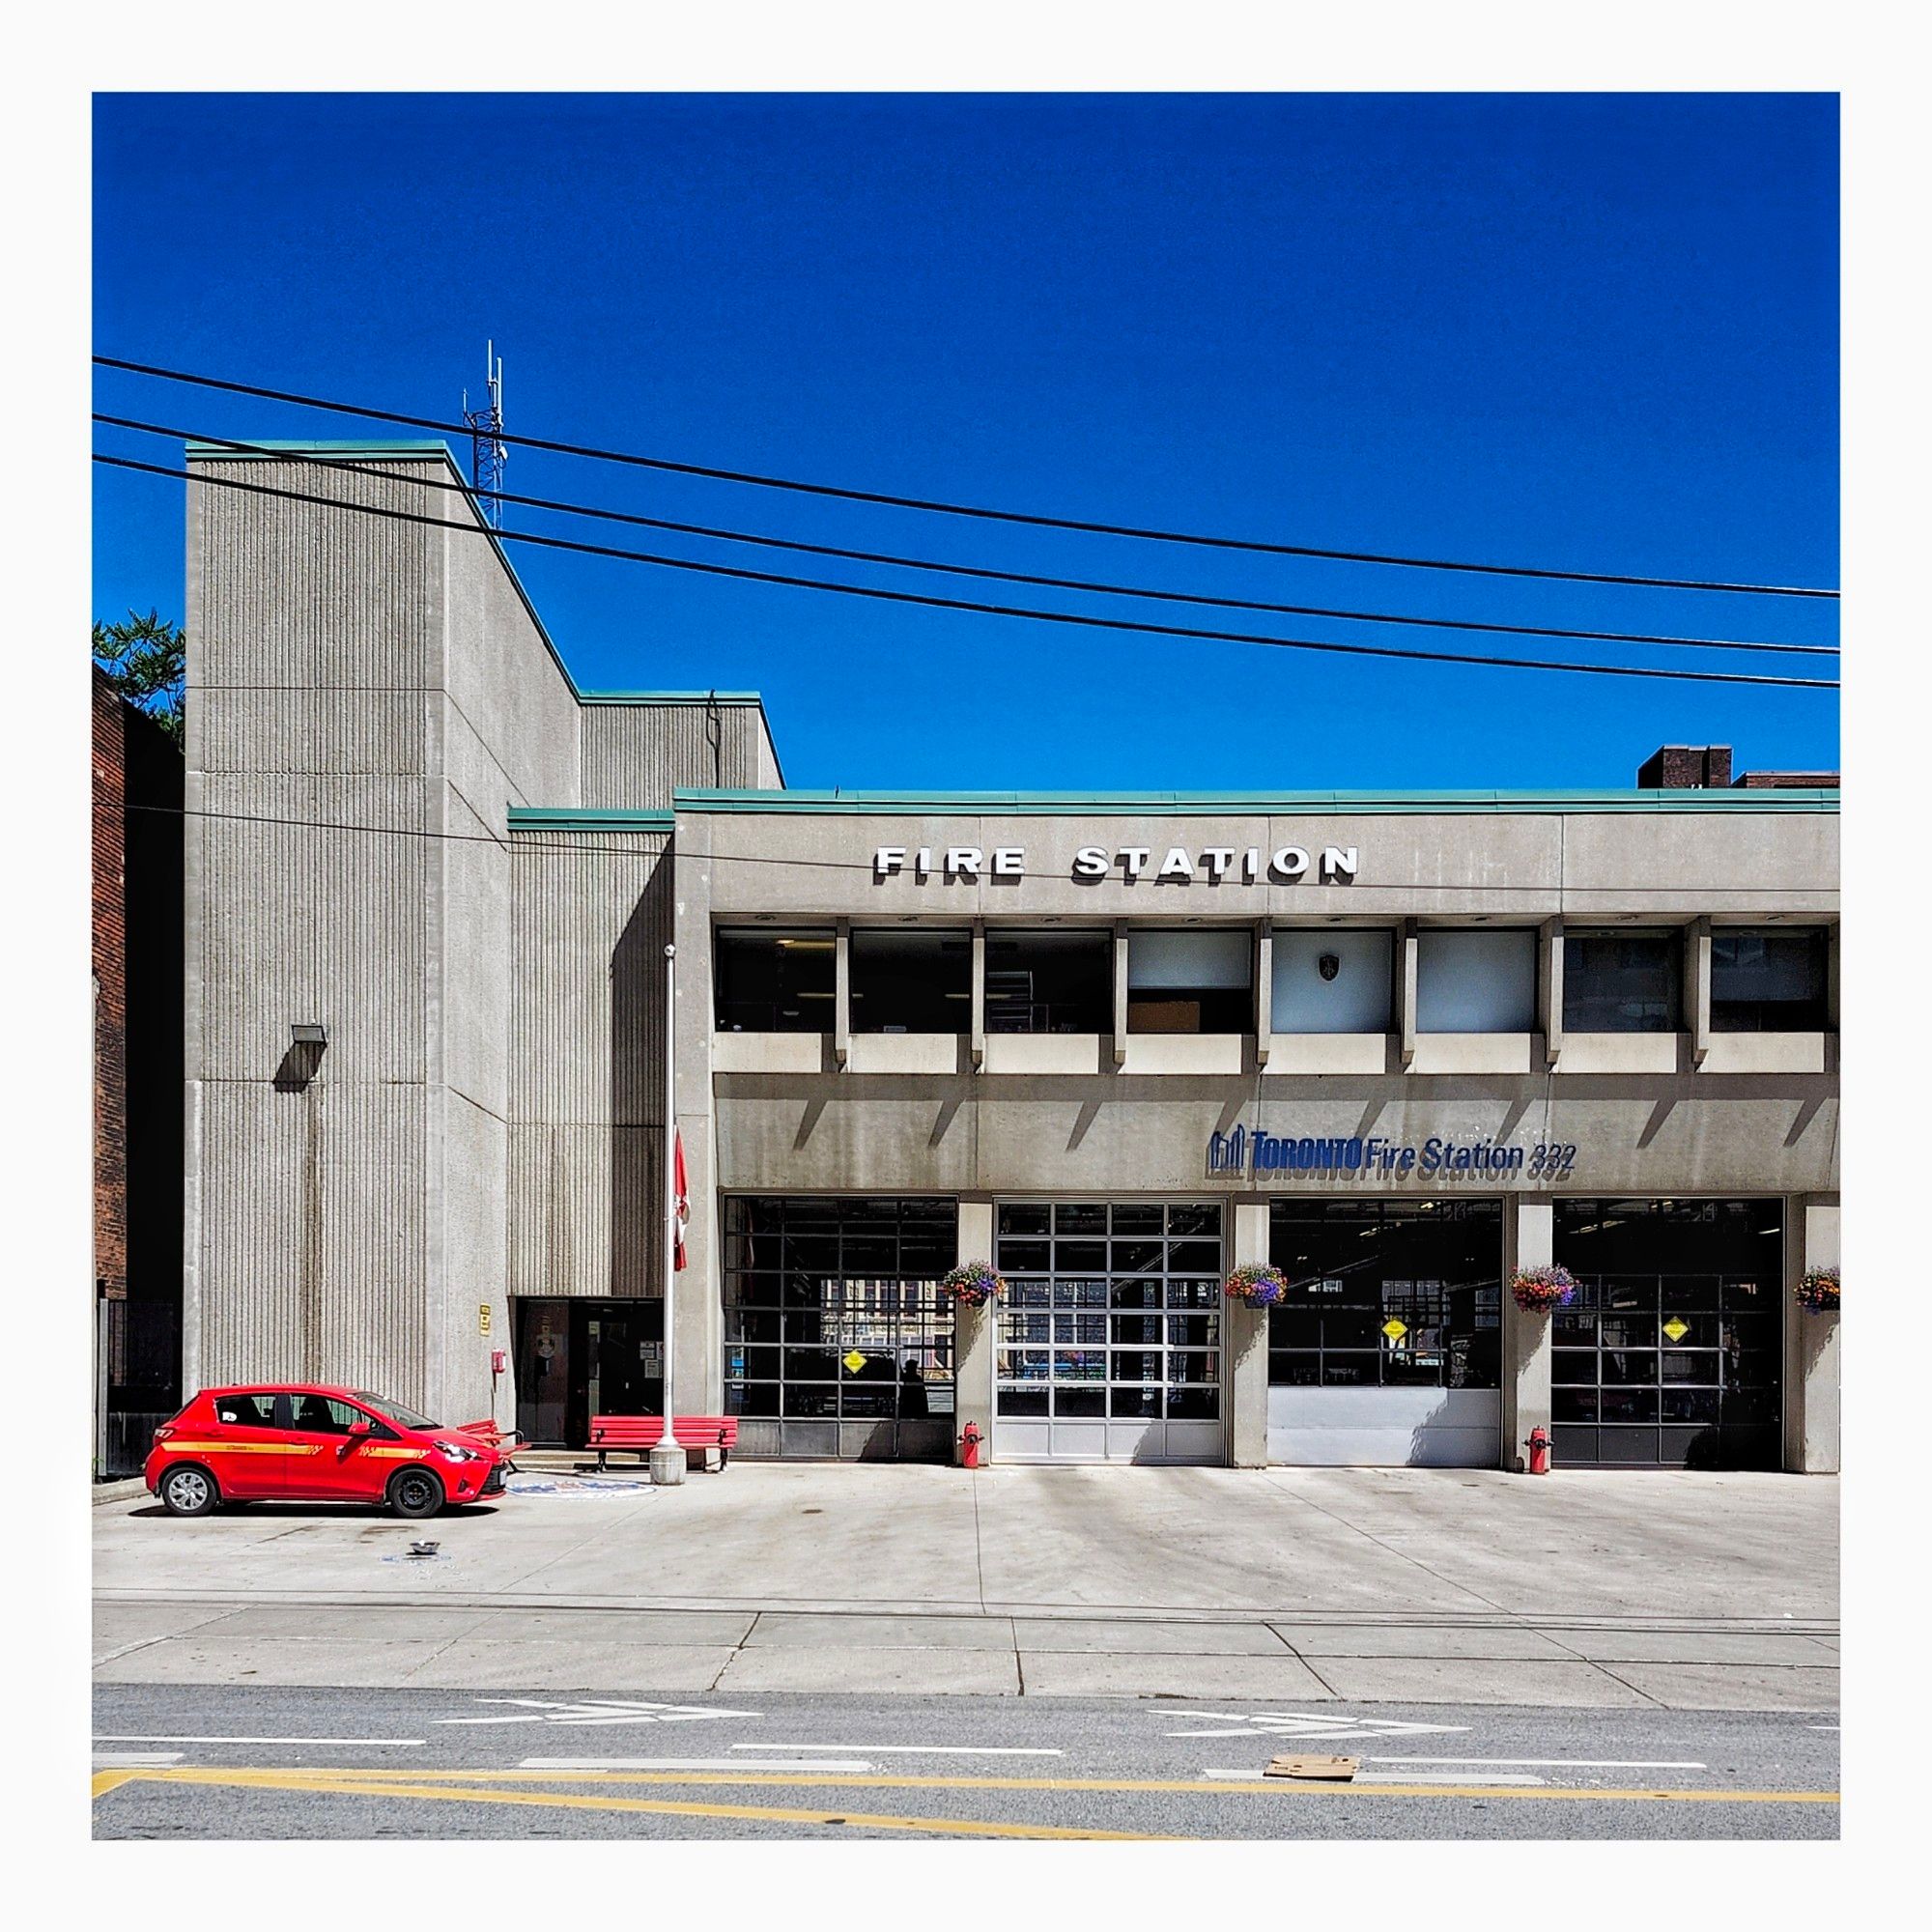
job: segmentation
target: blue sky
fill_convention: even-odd
[[[900,494],[1328,547],[1779,584],[1837,582],[1837,107],[1829,96],[99,96],[96,116],[95,346],[105,354],[448,418],[496,337],[512,430]],[[1744,767],[1836,765],[1837,695],[1355,661],[900,608],[522,548],[515,565],[584,687],[761,690],[793,785],[1062,788],[1622,784],[1659,742],[1732,742]],[[818,541],[1060,575],[1367,610],[1812,642],[1836,637],[1825,603],[1453,577],[969,524],[517,452],[510,489]],[[183,485],[98,469],[94,612],[183,609]],[[217,436],[342,437],[354,421],[99,373],[96,407]],[[1291,635],[1538,654],[1497,638],[1183,610],[1177,621]],[[1691,668],[1747,668],[1716,653],[1548,644],[1540,650]],[[811,562],[803,571],[979,596],[959,582]],[[730,547],[616,533],[615,542],[786,569]],[[1095,599],[993,590],[993,599],[1095,611]],[[155,459],[165,443],[97,431],[98,446]],[[1771,659],[1756,668],[1833,676],[1832,659]],[[513,509],[508,526],[612,536]]]

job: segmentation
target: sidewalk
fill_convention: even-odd
[[[1827,1709],[1836,1697],[1836,1481],[1776,1475],[1575,1472],[1541,1481],[1483,1471],[948,1468],[743,1463],[666,1492],[615,1471],[605,1480],[528,1471],[500,1508],[415,1525],[318,1508],[262,1505],[190,1523],[165,1519],[148,1499],[96,1509],[97,1676],[115,1681],[454,1685],[608,1691],[826,1690]],[[426,1562],[404,1552],[425,1535],[440,1546]]]

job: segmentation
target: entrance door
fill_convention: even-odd
[[[1552,1316],[1552,1436],[1558,1464],[1776,1469],[1781,1463],[1782,1230],[1778,1201],[1560,1201],[1556,1206],[1555,1256],[1579,1278],[1577,1300]]]
[[[996,1460],[1222,1463],[1226,1459],[1221,1408],[1222,1208],[1218,1203],[1004,1203],[997,1209],[997,1264],[1010,1293],[1000,1319],[992,1452]]]
[[[548,1298],[516,1301],[517,1429],[532,1445],[583,1447],[588,1441],[589,1417],[594,1414],[658,1414],[663,1405],[663,1302],[657,1298],[599,1301]]]

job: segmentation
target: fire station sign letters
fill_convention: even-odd
[[[1117,876],[1128,885],[1148,881],[1155,884],[1297,883],[1313,879],[1324,884],[1351,884],[1358,871],[1358,847],[1331,845],[1315,848],[1289,845],[1269,851],[1264,848],[1178,848],[1080,846],[1072,856],[1068,876],[1090,882]],[[875,849],[874,879],[907,875],[922,883],[935,876],[945,881],[1026,876],[1026,854],[1024,846],[923,848],[886,846]]]

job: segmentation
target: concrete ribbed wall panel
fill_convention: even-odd
[[[419,835],[426,829],[422,781],[408,778],[341,777],[316,781],[317,818],[330,828],[316,832],[317,859],[306,909],[318,935],[320,1014],[330,1036],[318,1077],[324,1082],[422,1081],[427,1074],[424,897],[437,847]]]
[[[512,914],[514,967],[510,1118],[574,1124],[650,1123],[662,1117],[661,981],[670,924],[653,879],[668,840],[662,837],[622,839],[544,833],[514,838]]]
[[[506,1057],[511,1024],[512,954],[510,856],[506,847],[491,840],[490,832],[453,785],[442,786],[442,828],[449,835],[433,855],[441,874],[443,994],[440,1004],[442,1076],[449,1087],[500,1121],[508,1114]]]
[[[269,1081],[290,1045],[290,1023],[318,1017],[321,1003],[319,927],[315,917],[316,884],[323,836],[312,829],[319,784],[313,778],[212,774],[201,781],[200,837],[205,898],[196,957],[187,963],[200,976],[202,1017],[200,1065],[185,1067],[188,1077]]]
[[[304,1307],[312,1375],[374,1388],[418,1406],[428,1400],[432,1317],[425,1242],[425,1092],[420,1086],[356,1082],[316,1089],[321,1122],[317,1147],[306,1170],[320,1194],[321,1292]]]
[[[428,683],[440,638],[439,532],[358,511],[354,505],[421,511],[428,493],[412,488],[404,477],[448,474],[441,463],[397,464],[385,477],[354,476],[323,463],[246,461],[196,463],[216,502],[203,521],[204,611],[209,620],[196,683],[296,688],[333,684],[365,690],[418,688]],[[301,502],[220,487],[219,478],[329,498],[327,503]]]
[[[204,733],[199,749],[205,770],[273,773],[416,773],[424,770],[424,694],[419,692],[282,691],[215,686],[198,690],[196,699]]]
[[[501,557],[484,536],[446,531],[441,536],[445,556],[444,675],[450,699],[505,770],[515,797],[533,804],[569,805],[579,802],[579,706],[574,688],[549,647]],[[472,521],[475,514],[461,499],[446,498],[442,515]]]
[[[304,1374],[302,1283],[318,1250],[319,1226],[307,1222],[309,1155],[316,1136],[316,1095],[278,1092],[268,1082],[210,1081],[199,1089],[203,1165],[208,1178],[208,1209],[201,1223],[201,1386],[214,1386],[256,1378],[294,1378]]]
[[[502,1122],[452,1094],[447,1098],[444,1123],[447,1186],[442,1205],[444,1293],[432,1315],[440,1326],[441,1364],[440,1387],[428,1390],[429,1413],[451,1423],[469,1421],[491,1413],[490,1350],[514,1350],[507,1298],[505,1191],[506,1130]],[[507,1375],[496,1388],[498,1420],[514,1420],[514,1383]],[[491,1309],[491,1333],[483,1335],[477,1309],[487,1303]]]
[[[582,711],[582,803],[588,807],[651,810],[668,808],[676,787],[757,787],[761,782],[761,758],[769,747],[760,711],[754,705],[721,705],[714,719],[698,701],[690,704],[622,705],[591,704]],[[719,741],[714,748],[710,733],[715,726]]]
[[[512,1295],[629,1296],[661,1293],[662,1135],[658,1129],[515,1123],[509,1130],[508,1187],[508,1286]]]

